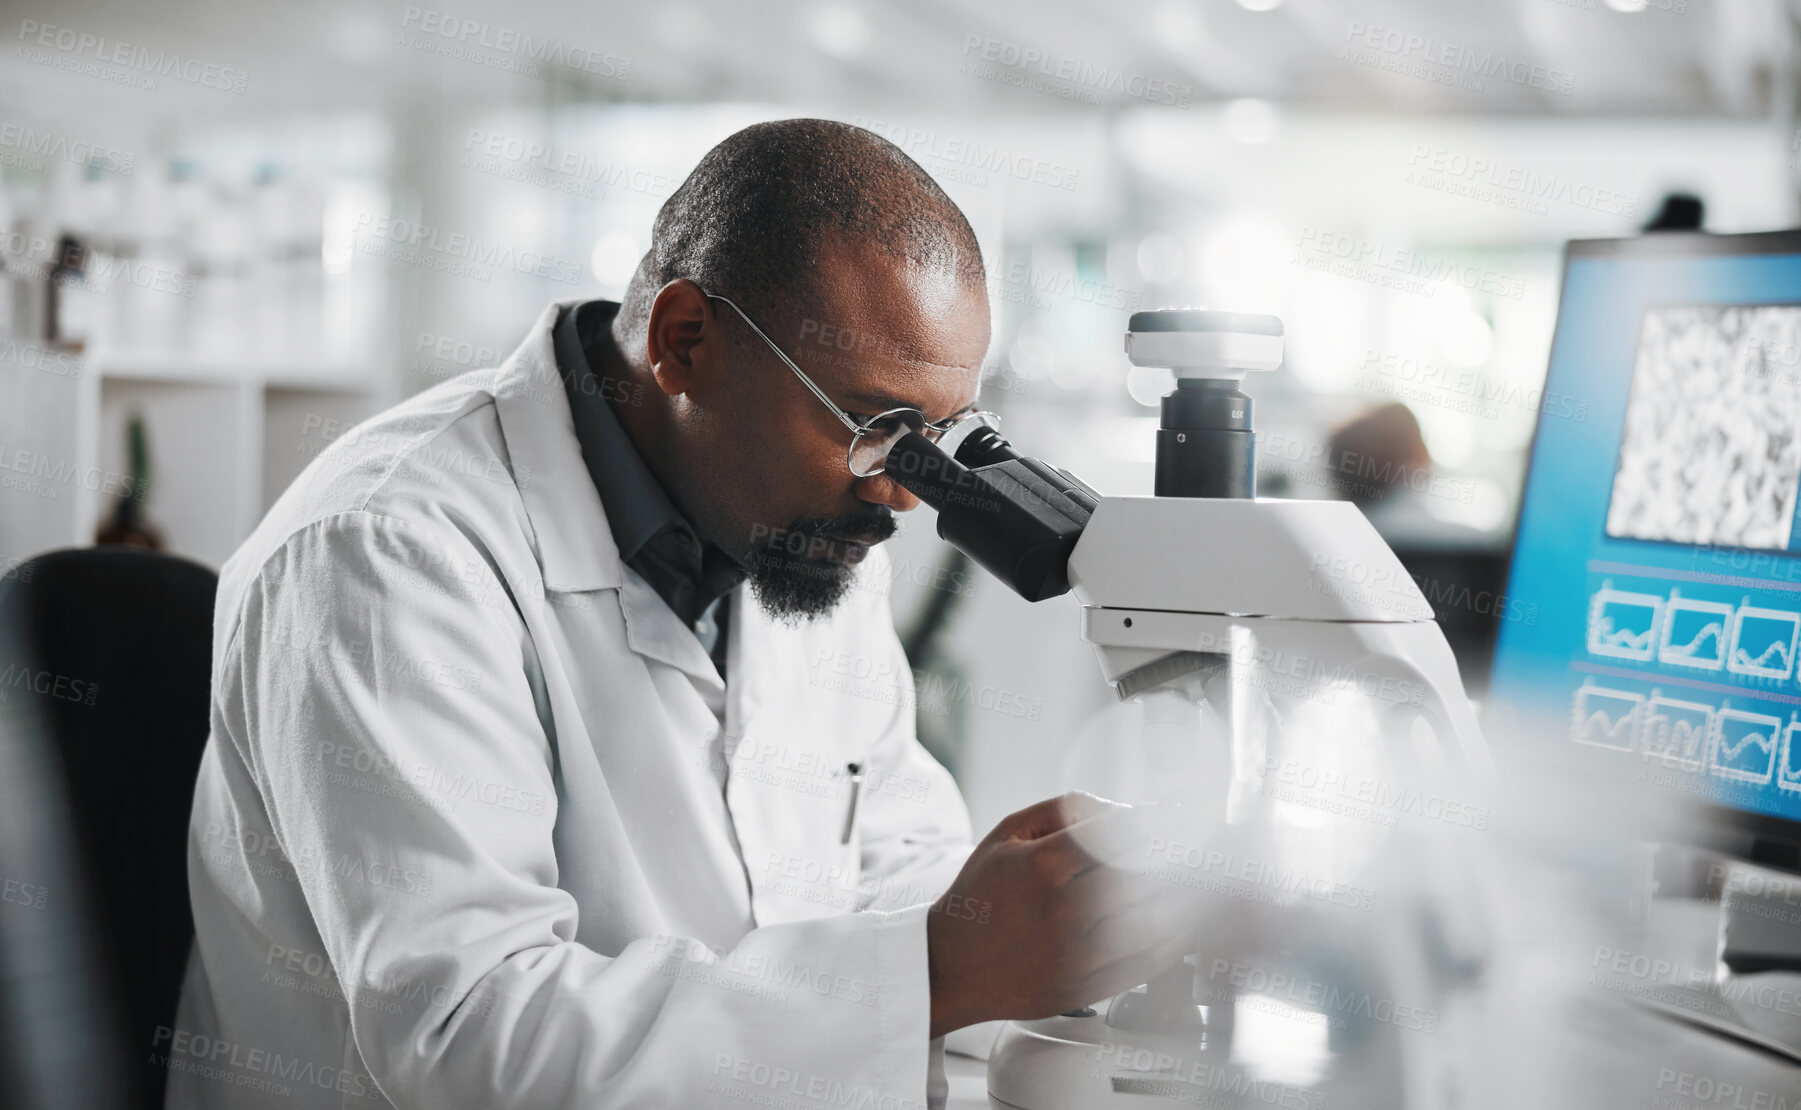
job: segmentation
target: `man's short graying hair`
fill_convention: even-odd
[[[861,127],[822,119],[792,119],[752,125],[730,136],[711,149],[663,205],[654,221],[651,245],[628,285],[619,316],[632,334],[643,334],[655,294],[671,280],[688,277],[708,292],[728,296],[768,328],[821,308],[816,269],[823,245],[835,240],[925,267],[953,272],[961,282],[983,286],[985,273],[978,242],[964,214],[921,167],[891,142]]]

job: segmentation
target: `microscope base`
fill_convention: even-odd
[[[1225,1052],[1209,1053],[1198,1047],[1194,1038],[1125,1031],[1106,1026],[1104,1012],[1090,1017],[1056,1017],[1035,1021],[1005,1023],[995,1042],[988,1063],[989,1105],[1002,1110],[1102,1110],[1145,1107],[1147,1095],[1178,1101],[1206,1100],[1218,1087],[1217,1071],[1224,1066]]]

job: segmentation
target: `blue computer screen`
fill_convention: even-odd
[[[1630,248],[1588,252],[1577,243],[1569,257],[1545,394],[1577,402],[1543,407],[1523,499],[1508,591],[1533,619],[1502,621],[1489,690],[1492,728],[1697,801],[1801,821],[1801,670],[1795,664],[1801,617],[1801,253],[1690,254]]]

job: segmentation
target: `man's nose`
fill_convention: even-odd
[[[887,506],[897,512],[907,512],[920,505],[920,499],[908,491],[896,481],[885,474],[877,474],[872,476],[859,479],[855,486],[856,496],[868,503]]]

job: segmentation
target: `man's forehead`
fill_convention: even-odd
[[[897,340],[918,344],[923,360],[945,362],[930,350],[941,344],[967,342],[973,333],[980,331],[984,345],[989,322],[987,291],[980,281],[970,280],[945,265],[921,263],[868,244],[857,244],[841,241],[824,245],[817,261],[816,300],[821,315],[843,325],[890,332]]]
[[[844,406],[869,413],[897,407],[919,407],[935,419],[965,410],[973,403],[990,337],[989,310],[986,291],[979,282],[960,281],[954,273],[939,268],[919,266],[875,248],[857,249],[841,242],[821,253],[812,308],[800,317],[795,332],[802,367],[811,362],[833,380]]]
[[[802,321],[794,354],[800,367],[833,383],[835,395],[847,406],[869,414],[908,406],[930,411],[951,405],[951,411],[959,411],[975,400],[988,338],[965,337],[963,342],[936,342],[928,351],[914,336],[869,320],[859,326],[809,319]]]

